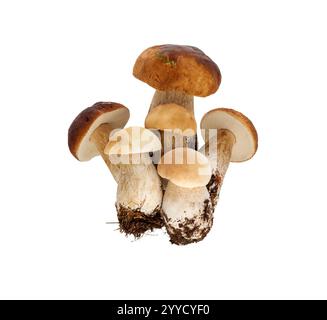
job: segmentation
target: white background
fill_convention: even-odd
[[[0,2],[0,131],[1,135],[0,198],[0,298],[38,298],[161,299],[298,298],[327,298],[327,287],[326,124],[327,26],[325,1],[72,1],[13,1]],[[74,117],[83,109],[100,100],[121,102],[131,109],[130,125],[142,125],[154,90],[132,76],[132,68],[137,55],[148,46],[165,43],[190,44],[200,48],[218,63],[222,73],[222,85],[217,93],[207,98],[195,98],[197,122],[205,112],[215,107],[232,107],[246,114],[255,123],[259,136],[259,148],[255,157],[246,163],[230,165],[215,216],[214,227],[205,240],[197,244],[181,247],[171,245],[162,230],[136,241],[125,237],[105,222],[117,220],[114,207],[116,184],[99,157],[83,164],[72,157],[67,146],[67,130]]]

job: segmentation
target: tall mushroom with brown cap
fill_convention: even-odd
[[[133,75],[140,80],[148,84],[156,90],[150,106],[150,111],[155,107],[162,104],[175,103],[184,107],[194,116],[194,96],[205,97],[214,93],[218,90],[221,80],[221,74],[218,67],[204,52],[197,48],[192,46],[165,44],[151,47],[142,52],[135,62],[133,70]],[[196,145],[196,134],[195,136],[191,145]]]
[[[136,61],[133,70],[133,75],[140,80],[146,83],[157,90],[151,104],[151,108],[163,103],[176,103],[183,106],[193,114],[193,96],[205,97],[214,93],[218,90],[221,80],[220,70],[216,64],[198,48],[191,46],[166,44],[168,45],[160,45],[151,47],[142,52]]]
[[[149,112],[145,120],[145,127],[149,129],[157,129],[160,131],[162,144],[162,154],[166,153],[172,149],[179,147],[190,147],[195,149],[195,146],[190,146],[189,138],[195,135],[196,129],[196,122],[194,118],[194,115],[187,110],[183,107],[174,103],[167,104],[159,105]]]
[[[100,154],[101,156],[110,170],[115,180],[118,181],[119,177],[119,167],[111,163],[107,155],[103,152],[106,145],[109,140],[110,133],[115,129],[124,127],[129,118],[129,110],[121,104],[113,102],[97,102],[92,106],[84,110],[75,118],[70,127],[68,133],[68,146],[73,156],[80,161],[87,161]]]
[[[217,203],[221,186],[230,162],[242,162],[251,159],[257,151],[258,143],[258,138],[256,130],[251,121],[244,115],[236,110],[225,108],[218,108],[210,111],[203,116],[200,125],[203,137],[206,143],[199,151],[203,153],[207,156],[213,169],[211,180],[207,186],[212,200],[213,208]]]
[[[104,152],[109,156],[111,162],[119,164],[121,173],[118,183],[116,206],[118,218],[120,225],[120,230],[125,233],[139,237],[146,231],[155,228],[161,228],[163,224],[160,212],[161,208],[162,196],[161,183],[155,167],[152,162],[150,153],[161,150],[161,143],[158,137],[149,130],[139,127],[131,127],[125,129],[119,130],[110,136],[109,141],[105,148]]]
[[[166,228],[172,243],[182,245],[200,241],[205,237],[212,227],[213,219],[213,210],[211,205],[210,196],[206,186],[210,179],[211,175],[211,167],[207,158],[199,152],[189,148],[177,148],[165,154],[161,159],[158,165],[158,172],[160,176],[169,180],[164,196],[162,206],[162,212]]]

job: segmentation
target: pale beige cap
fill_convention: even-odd
[[[140,127],[130,127],[128,128],[122,129],[115,132],[109,137],[109,141],[104,150],[104,153],[110,155],[122,155],[139,154],[153,152],[161,150],[161,143],[158,137],[154,133],[147,129]]]
[[[177,148],[170,151],[163,155],[157,167],[158,173],[161,177],[167,179],[176,185],[181,187],[188,188],[192,188],[199,187],[207,185],[211,177],[211,172],[212,172],[210,164],[207,158],[202,154],[192,149],[188,148]]]
[[[196,121],[193,115],[186,109],[184,107],[174,103],[169,103],[156,106],[147,116],[145,120],[145,127],[150,129],[169,130],[174,130],[178,129],[182,131],[183,135],[188,136],[193,136],[196,131]]]
[[[201,121],[200,127],[205,130],[201,130],[203,138],[206,139],[205,134],[206,129],[226,129],[230,131],[234,134],[236,140],[232,150],[231,161],[234,162],[240,162],[248,160],[253,157],[257,150],[258,146],[258,137],[257,132],[254,126],[250,120],[244,115],[236,110],[225,108],[218,108],[210,111],[204,115]]]

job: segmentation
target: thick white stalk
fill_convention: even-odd
[[[210,230],[213,222],[212,210],[211,205],[210,196],[206,187],[186,188],[179,187],[171,182],[169,182],[164,195],[162,206],[164,221],[172,243],[179,244],[186,244],[202,240]]]
[[[120,171],[119,165],[111,163],[111,162],[108,155],[104,154],[104,149],[107,144],[108,143],[110,134],[112,130],[111,126],[108,124],[103,124],[94,130],[94,131],[90,139],[92,143],[93,143],[106,164],[113,176],[116,182],[118,182],[119,181]]]
[[[120,164],[120,168],[121,172],[117,192],[117,203],[118,207],[122,206],[124,208],[132,211],[136,210],[150,216],[155,212],[153,211],[160,209],[162,200],[162,196],[161,183],[155,167],[152,163],[148,154],[142,154],[140,160],[141,163],[137,164]]]
[[[163,147],[161,153],[164,154],[176,148],[183,147],[187,148],[196,149],[196,143],[195,136],[183,136],[181,131],[177,130],[160,130],[161,139]]]
[[[213,169],[212,174],[212,178],[207,186],[209,191],[212,202],[213,207],[215,207],[217,203],[224,178],[228,168],[230,161],[233,147],[235,142],[235,138],[234,134],[230,131],[226,129],[219,129],[208,141],[199,151],[200,152],[206,155],[210,162],[211,166]]]
[[[155,107],[162,104],[174,103],[184,107],[193,115],[194,115],[194,97],[178,91],[164,91],[156,90],[153,97],[150,107],[149,112]]]

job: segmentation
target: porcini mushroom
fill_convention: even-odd
[[[194,96],[206,97],[214,93],[218,90],[221,80],[221,74],[217,65],[198,48],[192,46],[176,45],[168,44],[151,47],[142,52],[134,64],[133,73],[135,77],[156,89],[154,96],[151,103],[149,112],[154,108],[159,105],[171,103],[175,103],[184,107],[194,116]],[[197,139],[195,134],[190,145],[194,145],[196,150]]]
[[[199,152],[189,148],[176,148],[163,155],[157,167],[160,176],[169,180],[163,199],[162,208],[162,213],[166,228],[172,243],[182,245],[200,241],[207,235],[211,228],[213,221],[213,212],[209,193],[206,186],[210,179],[211,175],[211,167],[207,158]]]
[[[152,129],[157,129],[160,131],[162,143],[162,154],[166,153],[172,149],[179,147],[189,147],[195,149],[195,146],[190,144],[189,138],[195,135],[196,129],[196,122],[193,115],[187,110],[183,107],[174,103],[159,105],[149,112],[145,120],[145,128]]]
[[[207,156],[213,169],[211,178],[208,187],[213,207],[216,206],[222,184],[224,178],[230,162],[242,162],[251,159],[257,151],[258,143],[258,138],[256,130],[251,121],[244,115],[236,110],[225,108],[218,108],[210,111],[203,116],[200,126],[203,137],[205,141],[205,145],[199,151]]]
[[[73,156],[80,161],[87,161],[98,155],[102,157],[112,174],[115,180],[118,181],[119,177],[119,167],[111,163],[107,155],[104,154],[104,149],[109,139],[109,136],[113,129],[123,128],[129,119],[129,110],[121,104],[113,102],[99,102],[82,111],[74,120],[71,125],[68,132],[68,146]]]
[[[117,190],[116,208],[121,232],[139,237],[146,231],[155,228],[160,228],[164,225],[160,214],[161,208],[162,196],[161,183],[155,167],[149,153],[161,150],[161,143],[158,137],[148,129],[137,127],[131,127],[125,129],[119,130],[111,135],[104,151],[109,156],[111,163],[119,163],[120,170],[121,172]]]

